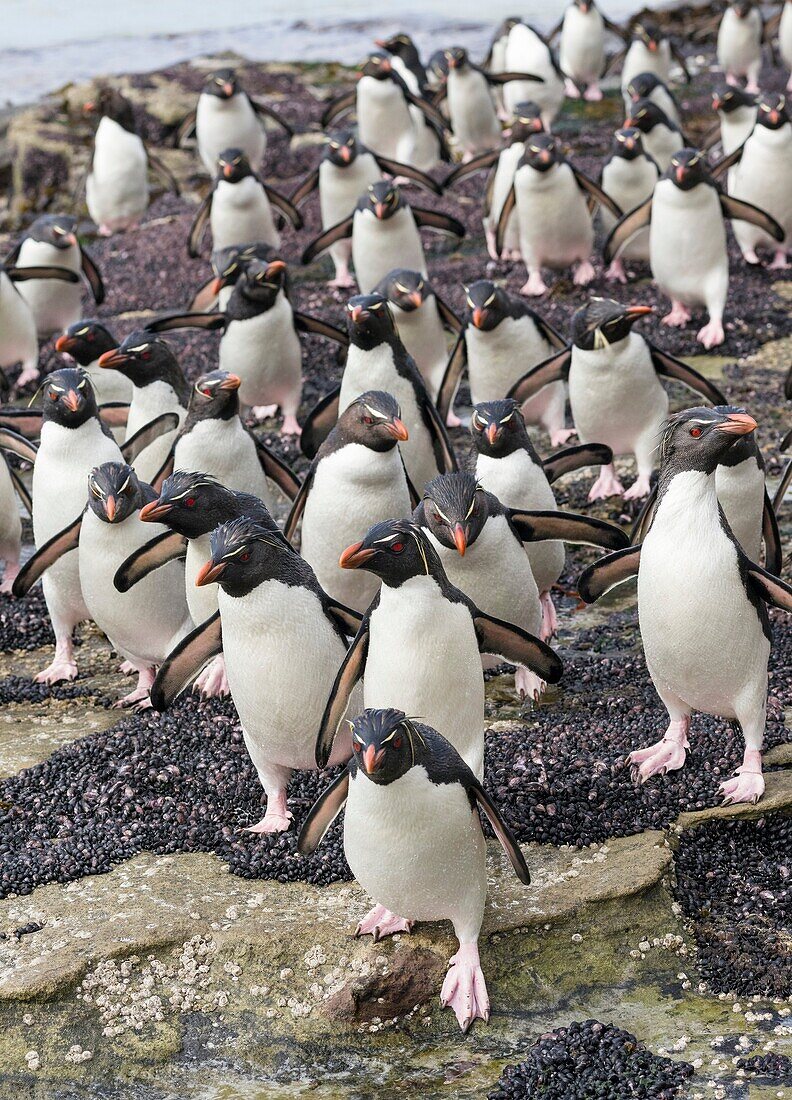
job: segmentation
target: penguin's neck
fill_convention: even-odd
[[[661,529],[672,529],[676,532],[696,532],[696,537],[705,538],[711,524],[720,524],[718,503],[714,473],[692,470],[678,472],[665,470],[660,473],[655,519],[652,526]]]

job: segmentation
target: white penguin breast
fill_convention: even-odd
[[[431,397],[435,399],[444,374],[448,353],[445,331],[442,325],[434,297],[430,296],[419,308],[407,312],[392,304],[391,308],[400,337],[409,353],[414,359],[427,384]]]
[[[361,294],[370,294],[382,278],[395,268],[418,271],[426,277],[427,273],[425,258],[419,232],[410,209],[405,205],[388,219],[380,220],[367,211],[356,211],[353,220],[352,251],[356,275]]]
[[[19,283],[17,289],[32,311],[39,336],[48,336],[61,331],[81,317],[82,283],[73,284],[44,279],[35,279]],[[27,238],[22,243],[17,264],[21,266],[47,266],[52,265],[64,267],[77,273],[81,273],[81,253],[78,246],[72,245],[65,249],[59,249],[46,243]]]
[[[199,571],[211,557],[210,535],[206,534],[188,541],[185,565],[185,586],[187,602],[194,626],[202,624],[218,610],[219,602],[219,586],[215,584],[196,586],[195,581]]]
[[[34,317],[26,301],[17,291],[5,272],[0,269],[0,367],[7,368],[21,361],[36,363],[38,356],[38,344]]]
[[[219,361],[220,369],[238,374],[242,381],[239,392],[241,402],[246,405],[257,405],[275,402],[300,387],[302,374],[300,341],[295,330],[292,309],[286,297],[281,292],[270,310],[244,320],[232,320],[220,342]]]
[[[728,283],[728,262],[725,231],[718,193],[714,187],[702,182],[685,193],[669,179],[660,179],[655,187],[650,232],[650,261],[654,277],[659,286],[671,297],[690,304],[705,304],[722,293],[724,300]]]
[[[255,443],[236,415],[226,420],[212,418],[199,421],[193,425],[189,432],[179,438],[174,451],[174,469],[210,474],[228,488],[238,492],[250,493],[270,505],[271,499],[266,479],[258,455]]]
[[[589,259],[593,243],[593,226],[584,195],[578,186],[569,165],[561,163],[542,173],[525,164],[517,170],[515,177],[515,189],[521,251],[528,267],[565,266],[573,262]]]
[[[581,11],[576,5],[572,4],[566,9],[562,28],[559,53],[559,63],[561,68],[567,75],[585,82],[595,81],[599,78],[604,67],[605,54],[604,41],[604,26],[601,13],[594,5],[586,12]]]
[[[751,457],[733,467],[721,465],[717,467],[715,476],[717,496],[732,531],[749,559],[755,562],[760,560],[765,494],[765,477],[754,458]]]
[[[148,177],[148,158],[142,141],[138,135],[127,131],[112,119],[103,116],[96,131],[91,172],[86,181],[86,196],[89,212],[95,222],[114,228],[123,228],[144,213],[148,205],[149,194]]]
[[[465,331],[465,337],[468,362],[468,373],[473,403],[502,399],[514,383],[528,370],[550,356],[552,349],[530,316],[516,318],[506,317],[492,330],[484,332],[469,324]]]
[[[360,153],[350,165],[342,168],[326,160],[322,161],[319,168],[319,186],[320,208],[323,228],[327,228],[338,223],[352,214],[360,196],[367,191],[368,186],[381,180],[382,174],[373,156],[369,153]]]
[[[263,241],[277,248],[280,243],[280,236],[275,227],[270,203],[262,185],[254,176],[248,176],[236,183],[220,180],[215,187],[210,217],[213,245],[213,249],[221,249],[245,241]]]

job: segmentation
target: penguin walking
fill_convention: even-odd
[[[725,157],[731,154],[743,144],[753,130],[756,123],[758,109],[756,96],[738,87],[723,83],[717,85],[712,96],[712,105],[718,116],[718,122],[707,135],[702,144],[702,148],[708,149],[719,140]]]
[[[672,159],[671,164],[658,181],[652,196],[637,208],[625,214],[613,229],[604,246],[605,260],[609,263],[620,255],[622,249],[640,229],[650,225],[650,261],[653,277],[659,288],[672,299],[672,309],[662,322],[677,327],[686,325],[691,320],[690,305],[705,305],[709,316],[708,323],[697,333],[697,338],[708,350],[724,341],[722,318],[728,291],[729,271],[724,218],[739,219],[758,226],[780,243],[784,238],[784,230],[770,215],[743,201],[722,193],[709,173],[702,152],[692,149],[681,149]]]
[[[488,493],[496,497],[506,509],[516,512],[556,512],[558,505],[551,485],[564,474],[595,464],[607,465],[612,462],[612,450],[603,444],[585,444],[560,451],[543,461],[536,452],[526,430],[525,422],[517,402],[509,399],[477,403],[471,417],[470,431],[476,454],[475,473],[478,484]],[[565,553],[562,541],[546,539],[524,543],[539,596],[542,613],[541,638],[547,641],[557,633],[557,616],[550,592],[564,570]]]
[[[224,313],[200,313],[178,312],[163,315],[148,324],[147,332],[161,332],[190,327],[223,332],[219,352],[219,369],[238,375],[241,380],[239,399],[244,406],[251,406],[256,419],[270,417],[280,407],[283,413],[282,433],[300,435],[301,429],[296,418],[302,395],[302,353],[298,331],[317,333],[345,346],[346,336],[330,324],[293,309],[289,296],[287,265],[280,259],[267,263],[251,258],[245,265],[236,283]]]
[[[15,284],[31,280],[42,281],[52,280],[65,283],[78,284],[80,279],[77,273],[67,268],[53,265],[42,265],[23,267],[0,264],[0,371],[20,363],[22,368],[16,385],[20,388],[37,379],[39,374],[38,363],[39,353],[36,320],[31,308]]]
[[[616,455],[634,454],[639,476],[626,493],[611,463],[603,466],[588,495],[590,501],[624,493],[625,499],[638,499],[648,495],[660,432],[668,413],[668,398],[658,376],[681,382],[717,405],[726,403],[720,390],[691,367],[655,346],[631,327],[638,319],[654,312],[650,306],[626,305],[611,300],[595,297],[573,315],[571,329],[572,345],[530,371],[507,394],[519,402],[533,395],[547,383],[568,380],[570,404],[580,443],[603,443]]]
[[[606,31],[623,39],[626,33],[606,17],[592,0],[575,0],[567,6],[560,25],[547,38],[551,43],[556,33],[560,33],[559,52],[559,65],[566,78],[565,92],[569,97],[576,98],[582,94],[584,99],[591,102],[599,102],[602,98],[599,81],[605,69],[606,56],[605,45]]]
[[[331,689],[316,741],[316,765],[324,767],[330,755],[353,688],[362,677],[364,706],[397,706],[409,713],[421,714],[442,730],[479,780],[483,773],[484,739],[484,687],[480,652],[492,653],[530,669],[546,682],[557,682],[562,672],[561,662],[549,646],[511,623],[495,619],[476,607],[471,600],[450,582],[434,547],[422,528],[410,520],[394,520],[374,525],[364,537],[347,548],[340,557],[341,568],[363,568],[374,573],[382,582],[378,596],[368,609]]]
[[[305,856],[316,848],[339,812],[345,808],[344,851],[352,873],[377,905],[356,928],[356,935],[371,933],[375,939],[396,930],[386,922],[393,910],[406,915],[399,927],[411,928],[415,920],[451,919],[460,946],[450,961],[440,996],[442,1006],[452,1008],[464,1033],[476,1019],[489,1020],[490,1004],[479,957],[478,940],[487,894],[486,846],[476,806],[486,815],[520,882],[530,883],[529,871],[518,844],[472,771],[446,738],[427,725],[410,720],[403,711],[394,709],[367,710],[350,724],[353,754],[347,770],[327,789],[312,808],[300,833],[297,850]],[[394,859],[394,843],[408,858]]]
[[[658,25],[652,20],[642,18],[639,22],[634,22],[630,30],[630,42],[623,56],[621,79],[622,94],[624,94],[633,78],[643,73],[652,72],[666,84],[670,83],[672,61],[676,61],[682,71],[685,80],[689,82],[690,76],[683,56],[669,37],[664,36]]]
[[[576,285],[587,285],[596,275],[590,259],[593,247],[594,233],[589,199],[611,211],[618,219],[621,215],[620,208],[592,181],[568,162],[552,134],[538,134],[527,143],[515,173],[514,182],[501,210],[496,237],[496,253],[502,253],[504,236],[512,211],[516,208],[521,255],[529,276],[520,293],[537,297],[547,292],[541,270],[544,265],[561,270],[575,263],[573,280]]]
[[[37,448],[22,436],[8,428],[0,427],[0,559],[5,563],[0,593],[8,595],[12,593],[13,584],[19,572],[20,565],[22,525],[17,501],[18,497],[32,518],[32,498],[19,473],[6,459],[6,453],[12,453],[34,464],[37,452]]]
[[[642,100],[647,99],[657,104],[667,118],[681,129],[681,112],[678,102],[666,83],[654,72],[637,73],[629,82],[624,91],[625,112],[628,118],[632,112],[635,104]]]
[[[519,103],[533,99],[540,107],[542,120],[546,130],[550,130],[563,102],[565,94],[565,79],[549,45],[535,29],[521,21],[515,21],[509,32],[505,53],[505,68],[510,72],[529,73],[541,79],[541,83],[535,81],[527,82],[523,79],[511,80],[505,84],[503,94],[504,106],[508,114],[514,114]]]
[[[393,68],[413,94],[427,99],[431,99],[427,73],[414,42],[407,33],[399,33],[385,40],[377,39],[375,45],[390,55]],[[409,109],[413,124],[412,166],[417,169],[428,171],[438,165],[443,156],[441,137],[419,106],[411,104]]]
[[[216,166],[217,172],[213,188],[203,200],[195,216],[189,233],[188,252],[191,257],[199,256],[201,243],[207,224],[211,227],[213,249],[222,249],[247,241],[260,241],[278,250],[282,241],[275,225],[272,209],[273,205],[289,220],[295,229],[303,227],[302,217],[291,201],[256,176],[247,157],[240,148],[226,148],[219,155]]]
[[[223,150],[232,147],[241,149],[256,172],[261,169],[267,142],[262,119],[269,119],[282,128],[289,137],[293,136],[293,129],[272,107],[252,98],[244,89],[234,70],[225,68],[210,73],[199,96],[196,109],[189,114],[178,129],[176,141],[177,145],[194,132],[196,137],[199,155],[210,177],[214,175],[218,158]]]
[[[99,360],[104,353],[115,351],[119,343],[105,325],[97,320],[82,319],[70,326],[57,339],[55,345],[56,351],[71,361],[82,367],[89,377],[99,406],[106,404],[131,404],[134,388],[131,380],[119,371],[108,371],[99,367]]]
[[[398,187],[389,180],[371,184],[358,199],[355,209],[341,221],[315,238],[302,253],[302,264],[308,264],[324,250],[346,238],[351,238],[353,263],[360,292],[367,295],[395,266],[427,274],[426,262],[418,228],[429,228],[461,238],[465,235],[464,225],[449,215],[415,206],[407,202]]]
[[[347,321],[350,345],[340,387],[324,397],[308,417],[301,442],[305,454],[312,459],[340,415],[355,399],[373,387],[391,395],[398,403],[409,438],[402,452],[409,479],[420,494],[427,482],[439,473],[456,468],[456,459],[445,429],[412,357],[408,354],[397,332],[386,300],[380,295],[351,297],[347,305]]]
[[[660,170],[664,171],[668,168],[673,156],[687,144],[679,127],[653,99],[640,99],[632,104],[629,116],[625,122],[625,127],[634,128],[640,131],[645,152],[656,162]]]
[[[301,554],[313,569],[322,587],[331,597],[363,615],[379,588],[377,577],[358,570],[343,570],[338,563],[343,550],[376,523],[392,517],[408,517],[417,499],[408,480],[398,444],[409,439],[408,431],[400,416],[399,406],[391,395],[380,391],[369,391],[362,394],[345,409],[314,459],[285,526],[285,537],[292,541],[301,519]]]
[[[460,335],[448,361],[437,402],[440,415],[445,418],[452,411],[454,398],[466,365],[473,404],[501,399],[517,380],[526,363],[536,366],[566,345],[562,336],[521,299],[511,295],[503,288],[488,280],[478,280],[466,288],[466,310]],[[553,446],[562,445],[575,430],[565,428],[566,388],[561,382],[543,390],[525,403],[522,411],[527,423],[542,425]]]
[[[603,165],[599,182],[603,190],[622,211],[633,210],[651,197],[660,174],[658,164],[644,149],[641,131],[631,126],[616,131],[610,153]],[[606,272],[606,278],[623,284],[627,282],[627,275],[624,268],[624,259],[649,260],[649,230],[641,231],[633,237],[620,256],[611,263]],[[606,236],[615,227],[616,220],[609,210],[600,209],[601,224]]]
[[[746,413],[694,407],[670,419],[663,436],[657,504],[652,525],[643,543],[594,564],[579,577],[578,592],[590,603],[614,585],[637,574],[639,622],[649,675],[669,715],[669,725],[661,742],[629,755],[642,780],[683,767],[694,710],[739,722],[745,742],[744,757],[735,777],[720,784],[725,804],[759,801],[764,791],[761,750],[766,720],[767,668],[772,636],[766,604],[792,612],[792,588],[749,559],[737,542],[719,506],[716,489],[716,467],[732,446],[756,428],[756,421]]]
[[[151,694],[155,709],[163,710],[206,660],[219,650],[221,636],[232,699],[240,717],[244,740],[268,800],[264,818],[249,830],[260,834],[288,830],[292,816],[287,803],[286,789],[293,770],[313,770],[315,741],[325,703],[339,666],[347,653],[346,634],[350,629],[350,612],[334,603],[320,587],[310,567],[285,541],[251,518],[245,517],[223,524],[211,534],[211,555],[194,582],[199,586],[218,583],[219,616],[190,634],[161,668]],[[349,734],[342,733],[329,760],[333,764],[346,762],[351,754]],[[349,714],[355,715],[361,709],[353,697]]]
[[[251,260],[258,260],[267,265],[275,260],[283,262],[278,250],[263,242],[247,242],[232,245],[222,249],[213,249],[211,259],[213,276],[197,289],[190,304],[190,311],[205,312],[217,308],[224,310],[243,271]]]
[[[22,239],[5,259],[3,266],[21,268],[64,268],[85,277],[97,305],[104,301],[105,291],[100,273],[90,254],[76,239],[76,218],[65,215],[42,215],[33,222]],[[81,317],[82,287],[71,280],[48,276],[21,281],[18,290],[33,314],[38,336],[44,338],[59,333]]]
[[[369,186],[381,181],[384,173],[409,179],[434,194],[442,195],[442,188],[432,178],[413,166],[391,160],[373,152],[361,144],[353,130],[349,129],[327,135],[321,161],[318,167],[305,178],[291,197],[292,202],[297,208],[317,187],[319,191],[320,209],[323,229],[327,230],[341,222],[355,209],[359,198]],[[328,285],[344,288],[353,287],[355,283],[349,269],[352,253],[351,240],[344,238],[329,246],[329,252],[335,267],[335,277]]]
[[[746,92],[755,93],[759,92],[759,78],[762,62],[763,20],[759,8],[750,0],[731,0],[722,17],[718,31],[716,51],[718,65],[725,72],[727,83],[737,85],[742,77],[746,79]]]

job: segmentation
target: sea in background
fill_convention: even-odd
[[[0,41],[0,105],[29,103],[71,81],[82,81],[98,74],[151,71],[194,56],[232,50],[253,60],[286,61],[336,60],[356,64],[375,39],[408,28],[423,56],[440,47],[457,44],[467,46],[474,58],[483,56],[497,21],[516,13],[543,30],[556,24],[568,0],[547,0],[522,7],[510,0],[392,0],[388,3],[329,0],[161,0],[0,0],[0,16],[3,26]],[[644,5],[633,0],[604,0],[600,8],[616,22]],[[380,12],[398,12],[398,18],[381,18]]]

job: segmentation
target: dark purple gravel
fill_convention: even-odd
[[[0,594],[0,651],[5,652],[16,650],[31,650],[53,645],[55,640],[51,627],[41,587],[35,587],[23,600],[17,600],[10,596]]]
[[[757,1055],[747,1058],[740,1058],[737,1063],[738,1068],[743,1069],[752,1074],[755,1079],[759,1078],[768,1083],[775,1083],[792,1087],[792,1059],[783,1054],[771,1053],[764,1055]]]

